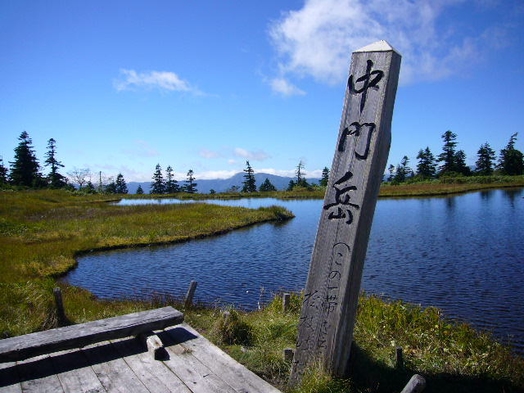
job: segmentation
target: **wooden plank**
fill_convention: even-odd
[[[65,393],[72,393],[83,392],[87,393],[102,392],[106,391],[96,375],[83,352],[79,350],[67,350],[51,355],[50,358],[57,376]]]
[[[63,392],[61,384],[55,373],[52,363],[48,355],[44,355],[22,362],[18,362],[17,367],[21,383],[22,392],[27,393],[33,392],[38,393],[50,392],[49,393]]]
[[[203,363],[193,355],[191,350],[181,345],[179,341],[174,340],[172,335],[158,333],[162,340],[169,355],[169,359],[163,363],[173,371],[193,393],[232,393],[237,391],[222,379],[220,373],[214,373],[207,365]],[[183,339],[184,341],[198,339],[198,337],[185,330]]]
[[[16,368],[16,362],[9,362],[5,363],[0,363],[0,393],[17,393],[22,392],[18,372]]]
[[[180,346],[184,348],[202,363],[206,365],[212,372],[216,374],[229,385],[238,392],[280,393],[280,391],[236,361],[210,342],[187,324],[182,324],[177,327],[166,329],[165,333],[170,335],[175,342],[181,342]],[[184,339],[184,337],[192,336],[196,337],[193,339]]]
[[[400,55],[384,40],[353,52],[341,122],[328,184],[312,256],[299,323],[299,331],[291,378],[291,383],[297,383],[309,365],[320,362],[328,372],[337,376],[347,376],[349,358],[361,279],[370,231],[379,190],[386,166],[391,138],[391,122],[400,66]]]
[[[141,312],[74,325],[0,340],[0,362],[13,361],[25,359],[39,355],[67,349],[78,348],[97,342],[130,336],[134,336],[146,331],[162,329],[183,322],[183,314],[171,307],[166,307],[157,309]]]
[[[135,339],[124,339],[113,341],[114,347],[133,371],[150,392],[155,392],[192,393],[185,384],[178,378],[174,372],[170,369],[161,361],[155,360],[153,356],[149,353],[144,351],[142,343]]]
[[[94,344],[82,350],[90,363],[93,370],[104,388],[108,392],[113,393],[117,392],[122,393],[134,392],[139,393],[145,393],[149,391],[139,378],[128,365],[120,356],[114,346],[108,342]]]

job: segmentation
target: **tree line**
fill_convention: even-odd
[[[513,134],[505,148],[501,150],[497,161],[496,153],[487,142],[481,145],[477,152],[477,158],[474,170],[466,165],[466,155],[463,150],[457,149],[457,134],[449,130],[441,136],[443,143],[442,151],[436,158],[428,147],[418,151],[416,171],[409,166],[409,158],[405,155],[397,166],[391,164],[388,168],[389,174],[387,181],[396,184],[408,181],[421,181],[444,177],[477,176],[491,176],[497,174],[511,176],[523,175],[524,171],[524,159],[523,153],[515,148],[518,133]]]

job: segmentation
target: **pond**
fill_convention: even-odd
[[[363,275],[362,288],[366,292],[423,305],[440,307],[446,316],[467,321],[478,328],[490,330],[503,342],[513,344],[518,353],[524,352],[524,188],[477,192],[442,198],[380,199],[377,204]],[[208,202],[256,208],[274,204],[285,206],[296,215],[295,219],[279,224],[264,224],[231,232],[217,237],[197,240],[169,246],[95,253],[79,258],[79,266],[64,279],[71,284],[87,288],[100,298],[149,297],[157,295],[184,296],[191,280],[199,281],[195,301],[254,309],[280,291],[300,291],[305,284],[322,204],[321,200],[303,200],[285,201],[270,199],[244,199]]]

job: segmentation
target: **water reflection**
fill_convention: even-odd
[[[511,335],[518,351],[524,353],[524,246],[522,240],[524,229],[524,189],[508,189],[479,192],[444,198],[383,199],[378,202],[370,238],[362,285],[365,291],[424,305],[441,307],[446,315],[466,320],[478,327],[493,330],[498,337],[505,340]],[[278,201],[271,199],[246,199],[231,201],[212,201],[216,203],[257,208],[274,204],[283,205],[295,213],[296,218],[284,224],[266,224],[226,234],[217,238],[199,240],[173,246],[95,254],[81,257],[78,268],[66,278],[70,283],[87,288],[102,298],[149,296],[155,293],[183,296],[191,280],[198,280],[197,300],[239,305],[248,308],[254,308],[279,290],[299,290],[304,287],[322,204],[320,200],[298,201]]]

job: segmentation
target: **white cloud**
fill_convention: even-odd
[[[186,81],[182,79],[176,74],[172,72],[162,71],[149,71],[139,73],[135,70],[121,69],[120,72],[122,79],[114,81],[114,86],[117,91],[140,89],[158,89],[164,91],[174,91],[187,92],[195,94],[202,94],[199,90],[192,86]]]
[[[199,155],[204,158],[209,159],[213,159],[218,158],[222,156],[219,152],[203,148],[199,151]]]
[[[274,92],[281,94],[285,96],[301,95],[305,95],[305,92],[300,89],[292,84],[284,78],[279,77],[271,79],[271,87]]]
[[[293,78],[311,77],[322,83],[334,84],[346,80],[352,51],[376,41],[385,39],[403,55],[401,80],[403,84],[424,80],[437,80],[462,71],[479,60],[483,54],[495,46],[491,41],[498,41],[505,35],[501,26],[465,26],[457,27],[442,15],[460,3],[467,3],[468,7],[475,7],[466,0],[413,1],[409,0],[307,0],[300,10],[284,12],[280,19],[271,24],[269,34],[278,55],[278,74],[270,83],[274,91],[283,94],[301,90],[289,81]],[[497,39],[487,37],[484,31],[497,31]]]
[[[258,161],[262,161],[270,157],[268,154],[263,151],[260,150],[256,151],[249,151],[245,149],[241,148],[235,148],[234,150],[234,154],[238,157],[245,158],[243,159]]]

